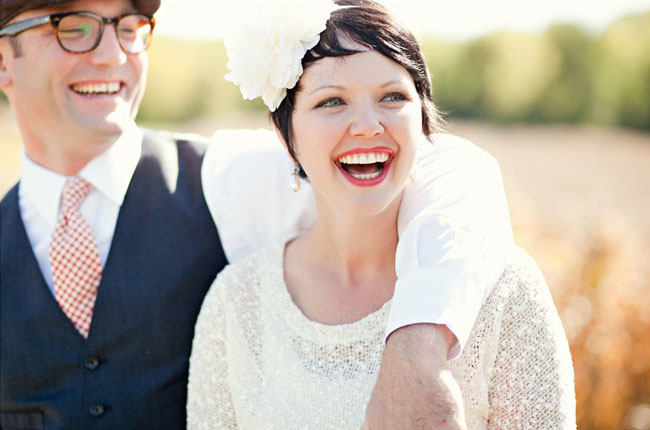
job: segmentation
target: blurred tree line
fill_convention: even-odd
[[[627,17],[614,22],[602,35],[594,36],[575,26],[562,24],[553,26],[541,35],[506,32],[494,33],[469,42],[458,44],[435,41],[424,41],[422,45],[433,76],[434,100],[438,106],[452,116],[484,119],[497,122],[575,123],[582,122],[624,126],[650,130],[650,12]]]
[[[550,27],[541,35],[506,32],[497,32],[465,43],[453,43],[436,40],[423,40],[422,45],[433,76],[434,102],[450,117],[472,118],[504,123],[514,122],[541,123],[591,123],[622,126],[650,130],[650,12],[622,18],[614,22],[601,35],[593,35],[576,26],[561,24]],[[150,49],[150,69],[148,87],[138,118],[149,123],[167,124],[220,114],[264,110],[262,103],[242,100],[237,87],[224,80],[227,60],[222,42],[187,42],[157,37]]]

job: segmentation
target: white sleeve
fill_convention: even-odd
[[[186,407],[187,415],[186,425],[188,430],[202,430],[215,429],[234,430],[238,428],[228,378],[228,371],[225,332],[225,320],[223,306],[222,290],[227,287],[217,278],[206,295],[196,322],[191,355],[189,361],[188,394]]]
[[[202,181],[205,198],[218,230],[228,262],[233,263],[255,251],[295,236],[311,227],[316,219],[315,205],[309,183],[303,180],[300,192],[290,191],[289,180],[293,164],[273,132],[262,129],[258,130],[222,130],[215,133],[208,147],[202,166]]]
[[[532,259],[526,254],[519,265],[512,266],[517,272],[517,283],[511,287],[511,292],[501,305],[502,318],[494,362],[488,373],[488,399],[489,403],[488,430],[505,429],[576,430],[576,405],[572,359],[566,335],[546,282]]]
[[[468,338],[482,304],[503,271],[512,254],[514,247],[509,215],[499,167],[492,157],[468,141],[449,135],[439,134],[434,136],[434,143],[426,142],[419,148],[414,180],[405,191],[400,210],[398,226],[400,237],[396,257],[397,281],[386,332],[387,337],[396,329],[412,324],[431,323],[446,325],[457,339],[450,351],[448,359],[457,357]]]

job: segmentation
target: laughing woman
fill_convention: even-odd
[[[402,194],[411,176],[419,145],[447,145],[453,138],[436,132],[436,111],[431,100],[431,87],[423,57],[413,36],[393,20],[381,6],[365,1],[332,8],[323,21],[327,23],[316,44],[293,64],[299,79],[278,94],[262,94],[278,132],[296,166],[296,186],[307,177],[313,188],[318,211],[317,224],[302,235],[257,254],[223,271],[206,297],[197,322],[190,366],[188,402],[188,428],[193,429],[358,429],[363,423],[365,408],[376,380],[384,345],[384,330],[396,279],[395,256],[398,239],[397,220]],[[461,356],[451,363],[452,373],[460,385],[468,429],[541,429],[576,428],[571,361],[561,324],[545,283],[534,262],[521,250],[486,299]],[[260,43],[252,38],[238,43]]]

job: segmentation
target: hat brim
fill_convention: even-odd
[[[31,0],[27,1],[23,0],[0,0],[0,28],[4,26],[10,21],[18,15],[26,11],[60,6],[78,0]],[[147,15],[152,15],[157,11],[160,6],[160,0],[130,0],[137,12]]]

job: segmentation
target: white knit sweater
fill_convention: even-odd
[[[188,429],[359,429],[363,422],[366,406],[377,377],[384,345],[384,329],[390,302],[377,311],[354,323],[338,325],[324,325],[307,319],[292,301],[283,279],[283,244],[261,252],[223,271],[207,294],[197,322],[190,364],[187,411]],[[468,429],[575,429],[575,402],[572,363],[566,338],[546,284],[534,261],[521,250],[501,277],[484,304],[461,356],[451,363],[452,371],[462,391]]]

